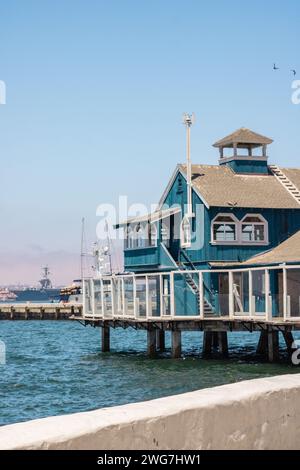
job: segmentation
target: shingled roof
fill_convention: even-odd
[[[193,187],[199,194],[207,205],[217,207],[229,207],[285,209],[300,209],[300,205],[298,203],[284,186],[271,174],[248,175],[235,173],[231,168],[225,165],[192,165],[192,183]],[[282,169],[284,172],[300,190],[300,169]],[[179,167],[185,175],[186,169],[185,165],[179,165]]]
[[[273,249],[269,251],[253,257],[242,263],[242,265],[246,266],[251,265],[264,265],[286,263],[291,263],[300,262],[300,230],[297,233],[290,237],[285,241]]]
[[[249,129],[243,127],[213,144],[214,147],[233,147],[234,144],[244,144],[245,146],[256,147],[264,145],[272,144],[273,140],[269,138],[254,132]]]

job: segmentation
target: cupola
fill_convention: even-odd
[[[228,136],[220,140],[213,145],[214,147],[219,148],[220,156],[219,165],[229,165],[234,172],[239,173],[268,174],[268,163],[267,146],[274,141],[271,139],[256,133],[246,128],[241,128]]]

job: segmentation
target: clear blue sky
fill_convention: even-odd
[[[0,5],[0,78],[7,84],[7,104],[0,107],[1,198],[0,282],[22,280],[24,270],[18,262],[28,266],[27,277],[33,280],[37,277],[37,264],[48,259],[51,253],[61,254],[61,259],[79,251],[81,217],[86,215],[90,239],[94,239],[96,205],[105,202],[115,202],[119,194],[127,194],[131,202],[154,203],[159,198],[176,164],[184,160],[185,140],[181,117],[183,111],[195,111],[197,118],[192,137],[192,159],[198,163],[217,163],[217,154],[210,144],[243,125],[273,138],[275,142],[270,149],[271,159],[284,166],[299,166],[299,127],[300,107],[291,103],[292,68],[300,69],[300,4],[298,0],[276,1],[180,1],[176,0],[154,1],[51,0],[35,1],[2,1]],[[60,278],[72,277],[71,266],[67,261]],[[277,73],[272,71],[273,61],[281,67]]]

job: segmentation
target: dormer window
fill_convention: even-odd
[[[261,214],[248,214],[240,221],[232,214],[222,213],[224,214],[218,214],[213,220],[211,226],[211,241],[213,244],[252,245],[250,244],[257,245],[263,244],[265,245],[269,243],[268,236],[268,223]]]
[[[232,243],[237,242],[237,227],[238,221],[234,215],[230,214],[220,214],[212,221],[212,243]]]
[[[253,214],[248,214],[242,219],[241,224],[241,239],[242,243],[252,243],[256,244],[261,243],[268,243],[268,226],[267,222],[261,215]]]

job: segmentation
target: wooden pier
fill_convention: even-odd
[[[182,336],[184,332],[196,331],[203,332],[203,357],[209,357],[213,352],[217,352],[224,357],[228,357],[228,332],[260,332],[260,337],[256,352],[271,362],[277,361],[279,357],[279,335],[282,334],[289,354],[293,353],[293,332],[300,331],[300,316],[298,321],[293,320],[287,321],[280,317],[268,321],[264,318],[246,318],[231,319],[227,316],[215,318],[197,318],[171,317],[143,318],[139,317],[128,318],[113,316],[113,318],[102,318],[83,315],[83,307],[79,304],[43,304],[31,303],[21,304],[0,304],[0,320],[61,320],[76,321],[85,326],[100,327],[101,336],[101,352],[110,352],[110,329],[121,328],[125,329],[130,328],[147,331],[147,352],[150,357],[154,357],[158,354],[165,351],[165,332],[171,332],[171,357],[180,358],[182,351]]]
[[[196,331],[203,332],[203,357],[209,357],[213,351],[217,352],[224,357],[228,357],[228,332],[256,332],[260,333],[260,337],[257,348],[257,353],[271,362],[276,362],[279,358],[279,335],[282,334],[289,356],[293,351],[293,332],[300,331],[300,317],[298,324],[294,321],[289,322],[285,321],[281,318],[274,319],[268,322],[263,319],[239,319],[231,320],[227,317],[211,318],[202,319],[196,318],[192,320],[181,318],[174,319],[162,318],[153,319],[115,318],[110,319],[90,318],[83,316],[78,316],[74,315],[69,319],[81,322],[85,326],[90,325],[94,327],[99,327],[101,331],[101,348],[102,352],[108,352],[110,349],[110,328],[121,328],[126,329],[131,327],[137,330],[143,330],[147,331],[147,352],[150,357],[154,357],[160,352],[165,351],[165,332],[171,332],[171,354],[173,358],[179,358],[182,352],[181,347],[182,333],[190,331]]]
[[[13,304],[0,304],[0,320],[67,320],[74,315],[79,316],[82,314],[82,305],[78,304],[68,304],[58,303],[49,304],[27,303],[15,303]]]

